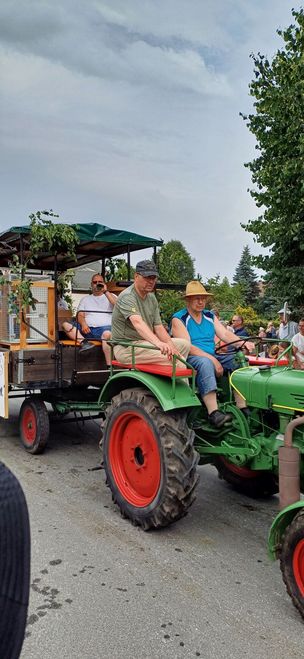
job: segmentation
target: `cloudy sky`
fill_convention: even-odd
[[[291,7],[299,8],[300,3],[287,0],[135,0],[4,0],[0,7],[0,45],[1,215],[1,229],[26,223],[30,212],[47,208],[55,209],[63,221],[96,221],[115,228],[123,228],[166,240],[179,239],[194,258],[197,271],[205,278],[218,273],[232,277],[245,243],[257,254],[259,248],[239,225],[258,214],[247,190],[250,183],[249,173],[242,164],[254,157],[254,141],[238,113],[248,111],[252,103],[247,91],[253,70],[250,53],[259,51],[271,57],[282,43],[275,31],[292,23]]]

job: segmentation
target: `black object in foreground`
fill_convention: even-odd
[[[0,655],[1,659],[18,659],[21,652],[25,630],[29,597],[30,575],[30,531],[28,511],[26,501],[21,487],[17,479],[4,464],[0,462]]]

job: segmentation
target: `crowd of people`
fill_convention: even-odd
[[[187,283],[184,299],[184,306],[173,315],[169,333],[162,321],[158,305],[154,292],[158,275],[154,261],[145,260],[138,263],[135,269],[134,283],[122,291],[118,297],[109,291],[102,275],[96,274],[92,276],[91,287],[92,291],[80,301],[77,313],[77,320],[64,323],[63,327],[68,337],[81,343],[80,350],[90,349],[92,340],[97,339],[101,341],[107,365],[110,366],[111,353],[107,341],[111,338],[114,342],[114,357],[123,364],[132,363],[132,346],[137,363],[151,363],[163,365],[171,365],[173,356],[187,362],[196,370],[196,381],[200,397],[207,410],[209,422],[217,429],[231,419],[230,415],[218,409],[217,396],[217,378],[225,372],[231,372],[239,367],[235,361],[236,350],[241,347],[247,354],[254,351],[255,346],[251,341],[242,316],[236,313],[232,317],[230,322],[221,319],[217,309],[205,309],[212,296],[198,280]],[[299,325],[290,319],[291,311],[284,308],[278,311],[280,322],[277,330],[271,320],[265,328],[260,326],[258,336],[264,356],[277,356],[291,343],[295,368],[304,369],[304,319],[300,320]],[[244,399],[235,391],[235,402],[245,417],[249,417],[250,411]],[[263,340],[272,339],[272,343],[263,344]]]

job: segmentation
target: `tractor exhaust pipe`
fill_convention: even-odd
[[[280,510],[300,500],[300,453],[298,448],[292,445],[292,437],[294,429],[299,426],[304,424],[304,416],[292,420],[287,426],[284,437],[284,446],[279,448],[279,484]]]

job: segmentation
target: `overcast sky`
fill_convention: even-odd
[[[254,141],[239,114],[251,108],[248,85],[253,76],[253,64],[249,53],[259,51],[271,57],[282,42],[276,34],[277,27],[286,27],[292,22],[291,7],[299,8],[301,3],[285,0],[151,0],[2,0],[0,11],[1,65],[0,69],[1,183],[1,229],[28,223],[29,212],[53,208],[64,222],[95,221],[116,228],[123,228],[165,240],[180,239],[195,261],[196,269],[205,279],[218,273],[232,277],[245,243],[256,254],[260,248],[239,225],[258,214],[249,194],[250,176],[243,163],[255,157]]]

